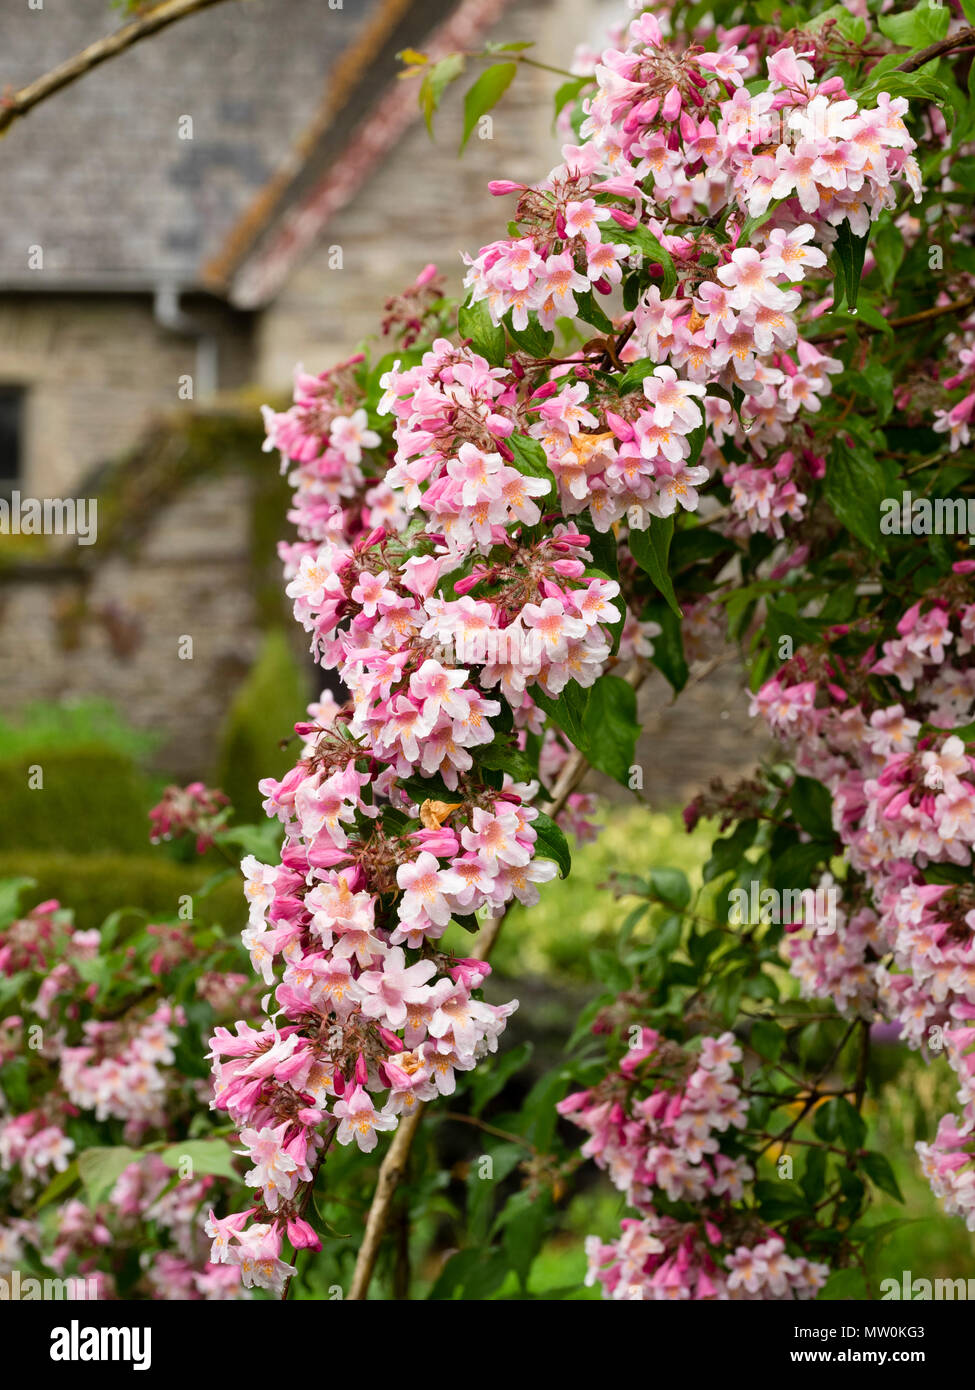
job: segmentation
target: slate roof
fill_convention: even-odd
[[[202,282],[201,268],[216,255],[245,213],[284,166],[293,165],[317,113],[329,105],[329,82],[339,87],[342,102],[369,80],[370,49],[385,53],[410,5],[402,0],[345,0],[341,9],[332,9],[327,0],[231,0],[181,21],[109,61],[13,124],[0,146],[0,290],[146,289],[165,281],[189,288]],[[43,10],[7,5],[0,19],[0,89],[21,87],[125,21],[105,0],[44,0]],[[43,270],[29,269],[29,247],[43,248]],[[193,139],[179,139],[180,117],[191,117]]]

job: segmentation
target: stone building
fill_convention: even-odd
[[[415,83],[398,79],[401,49],[474,52],[489,41],[533,41],[540,59],[564,68],[579,40],[598,46],[609,24],[626,17],[624,0],[230,0],[138,44],[16,121],[0,146],[0,496],[103,498],[97,543],[85,549],[64,538],[42,548],[0,535],[0,686],[6,711],[29,700],[105,694],[134,722],[163,733],[162,763],[175,774],[204,771],[227,702],[256,655],[263,625],[281,619],[260,597],[269,551],[261,515],[280,512],[282,496],[273,461],[259,453],[258,403],[287,391],[295,361],[320,371],[375,332],[381,303],[433,259],[459,287],[462,253],[497,235],[504,215],[485,187],[494,175],[536,180],[557,157],[550,98],[560,78],[528,66],[459,160],[463,81],[447,94],[431,140],[418,114]],[[0,85],[15,90],[123,21],[105,0],[44,0],[0,17]],[[741,703],[728,689],[727,756],[742,759]],[[192,635],[193,660],[180,660],[179,643]]]

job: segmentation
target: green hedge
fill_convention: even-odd
[[[71,749],[40,748],[0,759],[0,850],[23,849],[59,850],[68,853],[104,851],[145,851],[148,844],[148,812],[155,798],[153,786],[130,757],[110,747],[93,745]],[[40,768],[41,786],[30,787],[31,768]]]
[[[21,902],[24,910],[47,898],[57,898],[63,906],[73,908],[77,925],[84,930],[97,927],[119,907],[141,908],[160,920],[176,917],[181,895],[194,895],[194,919],[202,924],[218,923],[230,929],[242,928],[247,918],[241,880],[236,871],[204,897],[195,896],[206,880],[214,874],[211,867],[177,864],[158,853],[145,855],[103,854],[68,855],[59,853],[0,850],[0,879],[22,877],[33,879],[37,886],[23,892]]]
[[[269,776],[282,777],[294,763],[297,747],[281,749],[281,741],[293,735],[293,724],[305,717],[310,698],[309,681],[299,665],[283,629],[275,628],[267,633],[257,660],[233,699],[221,736],[214,783],[227,794],[235,811],[235,822],[263,822],[262,797],[258,790],[258,781]]]

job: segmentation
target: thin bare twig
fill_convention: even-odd
[[[114,33],[95,42],[44,75],[9,95],[0,98],[0,135],[4,134],[17,118],[24,116],[39,103],[70,85],[96,67],[152,34],[189,15],[211,7],[223,0],[165,0]]]

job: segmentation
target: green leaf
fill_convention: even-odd
[[[683,615],[677,602],[668,568],[668,558],[674,532],[674,516],[664,518],[653,517],[647,530],[641,531],[631,529],[628,534],[628,543],[631,553],[638,564],[649,576],[676,616],[680,619]]]
[[[818,1137],[827,1141],[838,1139],[848,1152],[856,1151],[862,1146],[866,1133],[865,1123],[856,1108],[844,1097],[833,1097],[817,1110],[814,1121],[814,1130]]]
[[[411,777],[399,779],[399,785],[413,800],[418,805],[429,799],[451,802],[456,800],[456,789],[452,792],[438,776]]]
[[[216,844],[237,849],[243,854],[252,854],[263,862],[268,863],[276,859],[279,851],[280,841],[279,827],[271,823],[263,824],[257,825],[248,824],[229,827],[217,831],[212,838]]]
[[[649,876],[652,893],[659,900],[679,910],[686,908],[691,901],[691,888],[686,875],[681,869],[671,868],[652,869]]]
[[[503,327],[492,322],[486,301],[481,301],[461,306],[458,311],[458,330],[462,338],[471,338],[474,350],[482,356],[493,366],[500,366],[504,363],[506,355],[506,337]]]
[[[181,1141],[166,1148],[158,1155],[167,1167],[178,1170],[188,1159],[191,1164],[194,1176],[203,1174],[226,1177],[240,1182],[240,1177],[233,1165],[232,1152],[224,1140],[217,1138]]]
[[[433,117],[439,106],[447,86],[462,74],[466,66],[465,54],[457,52],[448,55],[436,62],[423,78],[419,93],[419,102],[429,133],[433,135]]]
[[[556,119],[564,108],[577,100],[583,90],[595,80],[593,76],[582,76],[571,78],[562,83],[555,91],[553,119]]]
[[[825,1185],[827,1154],[825,1150],[816,1148],[809,1148],[805,1162],[803,1176],[800,1182],[801,1188],[810,1205],[816,1205],[825,1193]]]
[[[716,1012],[729,1026],[733,1024],[738,1014],[744,986],[744,981],[740,971],[733,971],[718,981],[713,993],[713,1005]]]
[[[940,1],[932,5],[931,0],[924,0],[910,11],[878,16],[877,23],[880,31],[895,44],[910,48],[924,48],[943,39],[947,32],[951,16],[949,7]]]
[[[636,696],[632,687],[620,677],[604,674],[587,690],[571,682],[556,700],[535,685],[531,690],[532,699],[548,714],[592,765],[627,786],[636,742],[640,729],[636,714]]]
[[[499,735],[490,744],[477,747],[474,751],[478,766],[486,769],[506,771],[511,775],[514,781],[521,782],[531,781],[536,775],[536,769],[522,751],[515,746],[508,735]]]
[[[593,972],[597,979],[615,993],[620,993],[630,988],[632,984],[632,978],[630,972],[613,951],[605,950],[593,950],[589,956]]]
[[[869,1298],[865,1277],[860,1269],[853,1267],[836,1270],[831,1274],[824,1285],[821,1297],[829,1301],[863,1301]]]
[[[509,1265],[515,1272],[522,1290],[526,1288],[529,1272],[546,1236],[550,1214],[547,1201],[540,1199],[527,1190],[515,1194],[509,1201],[503,1215],[504,1225],[503,1249]]]
[[[821,640],[822,634],[818,626],[798,613],[798,605],[795,596],[791,594],[785,594],[779,602],[771,602],[767,604],[764,632],[767,643],[778,655],[781,639],[786,636],[792,641],[793,647],[808,644],[818,644]]]
[[[785,1221],[802,1217],[808,1214],[809,1208],[806,1199],[785,1182],[760,1181],[755,1183],[754,1192],[764,1219],[770,1222]]]
[[[770,219],[784,199],[780,198],[771,201],[765,211],[758,215],[748,217],[743,224],[738,243],[742,247],[749,245],[751,237],[757,229]]]
[[[708,883],[732,870],[737,870],[744,861],[746,852],[755,840],[758,829],[758,823],[755,819],[739,822],[731,835],[716,839],[712,844],[711,856],[705,865],[702,874],[704,883]]]
[[[848,373],[844,378],[844,386],[852,389],[857,396],[862,397],[876,405],[879,422],[884,424],[891,415],[894,403],[893,378],[889,370],[877,362],[868,362],[861,371]]]
[[[553,860],[557,865],[562,878],[567,877],[571,869],[571,855],[566,837],[558,825],[545,812],[539,812],[532,824],[536,834],[535,856]]]
[[[602,224],[601,231],[602,240],[616,244],[625,244],[640,252],[644,259],[652,264],[659,264],[663,269],[663,277],[660,289],[661,299],[667,299],[672,295],[677,283],[677,274],[672,256],[649,230],[641,225],[631,230],[625,230],[611,219]]]
[[[684,653],[681,621],[662,596],[647,603],[641,613],[643,621],[654,621],[661,628],[661,632],[652,638],[653,649],[652,662],[672,686],[676,694],[683,688],[690,674]]]
[[[811,886],[811,882],[818,869],[829,863],[833,846],[829,843],[814,841],[810,843],[793,843],[775,857],[769,869],[769,885],[781,892],[789,889],[801,891]]]
[[[79,1180],[79,1170],[78,1161],[74,1160],[65,1170],[55,1175],[35,1201],[31,1210],[32,1214],[40,1210],[65,1192]]]
[[[878,1152],[867,1152],[862,1155],[860,1159],[861,1166],[875,1186],[876,1186],[899,1202],[903,1204],[904,1198],[899,1186],[893,1169],[886,1156]]]
[[[21,896],[24,891],[35,886],[36,880],[26,877],[16,877],[0,880],[0,925],[4,925],[17,918]]]
[[[506,62],[493,65],[485,70],[465,95],[464,104],[464,126],[460,149],[463,150],[480,117],[494,107],[510,85],[516,74],[518,66],[516,62]]]
[[[900,231],[894,224],[888,213],[874,227],[872,247],[885,292],[889,295],[893,290],[898,271],[903,261],[906,249],[905,239]]]
[[[585,745],[582,750],[591,764],[626,786],[635,755],[635,744],[640,732],[635,691],[627,682],[618,676],[607,674],[599,678],[590,689],[583,717]]]
[[[480,1114],[488,1102],[501,1091],[511,1077],[527,1063],[532,1054],[533,1046],[532,1042],[526,1042],[508,1052],[495,1054],[491,1060],[478,1068],[473,1076],[470,1089],[471,1099],[471,1110],[474,1115]]]
[[[592,290],[588,290],[583,293],[577,293],[575,297],[577,306],[577,316],[603,333],[611,334],[614,330],[613,324],[594,297]]]
[[[777,1062],[781,1056],[785,1046],[786,1036],[781,1026],[770,1020],[759,1019],[753,1025],[750,1036],[750,1043],[760,1055],[773,1062]]]
[[[542,329],[534,317],[529,317],[526,329],[515,329],[512,323],[512,311],[508,311],[504,321],[509,334],[517,346],[534,358],[538,359],[547,357],[551,354],[554,343],[554,334],[550,331]]]
[[[549,500],[558,499],[558,490],[556,481],[548,464],[544,449],[538,441],[528,436],[515,433],[507,437],[506,443],[513,455],[513,464],[523,475],[541,478],[549,483]]]
[[[869,232],[860,237],[854,234],[849,220],[845,220],[838,226],[834,252],[834,310],[838,310],[845,301],[852,312],[856,306]]]
[[[455,1297],[462,1288],[468,1275],[473,1276],[478,1266],[485,1262],[488,1252],[481,1248],[459,1250],[447,1260],[428,1295],[429,1300],[447,1300]]]
[[[141,1152],[124,1146],[90,1148],[79,1154],[77,1161],[78,1173],[85,1188],[89,1206],[93,1208],[106,1198],[124,1170],[144,1156]]]
[[[592,555],[594,565],[615,582],[619,580],[619,569],[616,538],[614,532],[610,529],[603,533],[596,532],[593,528],[593,534],[589,537],[588,549]]]
[[[653,358],[643,358],[631,364],[618,382],[618,388],[621,394],[640,386],[646,377],[650,375],[658,364]]]
[[[838,520],[866,546],[877,553],[885,553],[887,540],[880,530],[883,502],[895,496],[896,466],[891,460],[878,457],[860,443],[849,444],[842,435],[834,440],[824,481],[824,494]]]
[[[827,841],[833,837],[832,814],[832,799],[825,786],[812,778],[796,775],[790,794],[789,801],[794,817],[801,827],[816,839]]]

